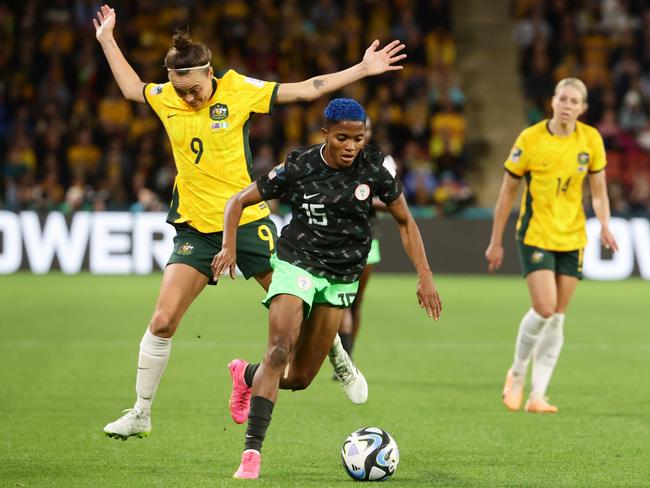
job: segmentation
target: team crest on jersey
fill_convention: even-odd
[[[156,84],[158,85],[154,85],[150,90],[150,94],[153,95],[159,95],[163,90],[163,85],[161,84]]]
[[[544,257],[544,256],[543,252],[539,251],[535,251],[531,256],[531,262],[535,264],[537,264],[541,263]]]
[[[191,244],[186,242],[179,246],[178,251],[177,249],[176,254],[181,255],[191,255],[193,252],[194,246]]]
[[[226,104],[217,103],[209,107],[209,112],[211,120],[220,121],[225,119],[229,116],[228,108]]]
[[[297,278],[297,285],[299,289],[306,291],[312,288],[312,280],[307,276],[301,276]]]
[[[587,165],[589,162],[590,156],[589,158],[589,153],[585,152],[582,152],[578,154],[578,163],[581,165]]]
[[[518,147],[514,147],[512,151],[511,156],[510,158],[513,163],[518,163],[520,160],[522,154],[522,150]]]
[[[369,197],[370,193],[370,189],[368,185],[366,184],[361,184],[355,188],[355,196],[358,200],[362,201],[367,199]]]
[[[268,179],[272,181],[275,177],[280,175],[284,172],[285,168],[284,167],[284,163],[281,163],[272,169],[268,174]]]

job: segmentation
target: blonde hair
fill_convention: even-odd
[[[554,95],[557,95],[558,91],[566,86],[570,86],[578,90],[581,94],[583,99],[583,103],[587,103],[587,97],[588,95],[586,85],[581,80],[577,78],[569,77],[570,78],[565,78],[558,82],[555,88]]]

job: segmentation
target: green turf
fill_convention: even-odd
[[[365,320],[355,357],[370,383],[370,401],[361,407],[350,404],[325,367],[308,391],[281,393],[264,449],[262,478],[255,486],[331,487],[352,485],[340,465],[339,449],[348,432],[374,424],[388,430],[400,445],[401,463],[389,486],[454,487],[516,486],[541,487],[650,486],[650,373],[649,283],[638,280],[615,283],[581,282],[567,317],[565,348],[549,393],[561,411],[556,417],[507,412],[500,402],[501,383],[510,361],[517,323],[527,308],[528,298],[523,279],[510,277],[440,277],[438,285],[445,305],[441,322],[430,322],[416,305],[414,277],[380,276],[372,278],[364,310]],[[265,345],[266,315],[258,285],[239,280],[208,289],[192,307],[174,340],[173,353],[155,403],[152,437],[124,442],[103,437],[101,428],[133,403],[137,347],[154,305],[160,277],[113,277],[16,274],[0,278],[0,487],[156,487],[241,486],[249,482],[230,479],[238,464],[244,429],[230,422],[227,405],[230,386],[225,363],[237,355],[252,360],[260,359]]]

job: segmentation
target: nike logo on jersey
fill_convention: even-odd
[[[167,117],[168,119],[173,117],[177,115],[178,114],[168,114]]]
[[[321,193],[317,193],[309,195],[306,194],[306,192],[303,196],[304,199],[307,200],[312,198],[320,194]]]

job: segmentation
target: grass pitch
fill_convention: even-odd
[[[416,306],[414,276],[375,275],[369,285],[355,357],[370,383],[370,399],[363,407],[350,404],[332,379],[328,363],[306,392],[281,392],[264,448],[261,480],[253,483],[230,479],[239,462],[245,428],[230,421],[227,404],[230,386],[226,363],[235,356],[259,361],[266,343],[266,315],[259,285],[239,279],[205,291],[190,310],[174,339],[172,356],[155,400],[152,437],[122,442],[104,437],[101,428],[133,403],[138,344],[155,304],[160,276],[116,277],[17,274],[0,278],[0,487],[196,487],[203,486],[316,487],[353,486],[340,464],[339,449],[349,432],[365,426],[380,426],[392,434],[400,447],[401,463],[389,486],[448,487],[555,487],[650,486],[650,305],[650,283],[634,280],[616,283],[581,282],[567,316],[565,347],[549,392],[561,412],[553,417],[507,412],[499,400],[503,380],[511,359],[517,324],[529,305],[524,280],[514,277],[439,277],[438,284],[444,304],[443,319],[435,324]]]

